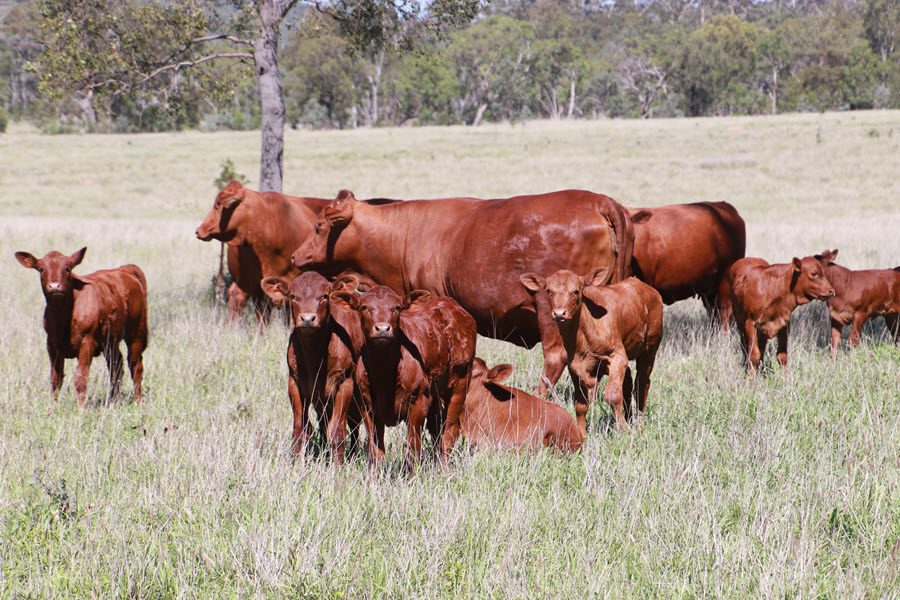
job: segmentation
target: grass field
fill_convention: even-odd
[[[862,347],[828,360],[826,312],[820,302],[798,310],[792,332],[791,375],[772,370],[753,380],[743,376],[735,337],[711,333],[697,300],[667,308],[665,334],[643,429],[619,436],[606,432],[607,407],[594,405],[588,441],[581,455],[474,453],[460,446],[449,468],[426,467],[411,477],[400,470],[400,435],[390,437],[388,469],[374,476],[359,461],[338,469],[318,460],[291,461],[284,353],[287,329],[279,323],[259,336],[248,317],[244,327],[228,329],[210,290],[219,248],[195,240],[192,232],[212,202],[218,165],[228,156],[252,179],[257,170],[258,133],[52,136],[15,125],[0,143],[0,597],[613,597],[733,597],[886,598],[900,595],[900,351],[888,342],[881,320],[868,326]],[[326,197],[345,187],[363,196],[507,195],[572,187],[604,191],[629,206],[726,199],[738,207],[748,224],[748,253],[776,261],[838,247],[842,263],[854,268],[900,265],[900,111],[754,118],[562,123],[287,134],[285,190]],[[89,410],[75,407],[71,361],[60,403],[50,402],[38,277],[15,263],[13,251],[73,250],[89,246],[82,272],[132,261],[143,266],[150,282],[151,340],[145,359],[145,405],[103,403],[107,374],[102,360],[93,363]],[[540,353],[480,338],[480,356],[517,364],[514,383],[530,389],[540,369]],[[567,375],[559,391],[569,394]]]

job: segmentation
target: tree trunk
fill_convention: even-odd
[[[282,83],[277,64],[277,53],[279,34],[279,26],[284,16],[282,9],[272,0],[261,0],[256,4],[260,20],[260,37],[254,41],[254,59],[256,67],[260,97],[261,121],[261,147],[259,191],[282,191],[285,112]]]
[[[481,103],[478,107],[475,117],[473,121],[472,126],[477,127],[480,123],[482,119],[484,113],[487,107],[487,103]]]
[[[384,60],[385,60],[385,50],[382,48],[372,55],[373,73],[368,77],[370,88],[369,126],[375,126],[379,118],[379,103],[380,85],[382,77]]]
[[[83,119],[89,130],[93,130],[96,125],[96,113],[93,104],[93,91],[89,89],[82,95],[76,95],[75,101],[82,113]]]
[[[571,119],[574,113],[576,98],[576,84],[574,78],[570,81],[569,99],[567,111],[567,119]]]
[[[773,66],[772,73],[772,86],[771,90],[769,94],[771,101],[771,114],[773,115],[777,114],[777,95],[778,73],[778,68]]]

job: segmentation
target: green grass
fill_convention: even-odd
[[[226,156],[253,177],[258,140],[256,133],[46,136],[17,126],[0,139],[0,468],[0,596],[9,597],[660,597],[897,597],[900,571],[900,350],[889,344],[881,321],[869,325],[861,348],[828,360],[826,312],[819,303],[798,310],[792,335],[790,376],[770,366],[765,376],[747,379],[739,364],[736,338],[708,332],[698,301],[667,308],[666,330],[643,428],[620,436],[605,431],[609,410],[595,404],[587,444],[579,456],[472,452],[461,446],[449,468],[425,467],[413,476],[402,474],[399,432],[391,433],[387,470],[375,476],[358,461],[338,469],[318,459],[295,462],[288,455],[290,417],[283,354],[287,331],[280,322],[259,336],[248,318],[241,328],[227,328],[209,286],[219,249],[192,239],[194,230],[213,199],[212,181]],[[705,199],[731,200],[748,220],[749,253],[779,261],[837,246],[849,267],[900,265],[899,112],[873,112],[768,118],[595,122],[287,134],[286,190],[329,197],[344,186],[363,196],[507,195],[576,186],[605,192],[632,206]],[[151,338],[146,356],[145,405],[104,404],[106,371],[101,359],[92,368],[89,410],[75,407],[71,360],[60,403],[50,403],[38,277],[15,263],[12,251],[72,250],[88,245],[83,272],[131,261],[144,267],[150,284]],[[540,353],[480,338],[478,352],[490,362],[515,362],[514,383],[530,389],[540,370]],[[567,375],[559,392],[570,395]]]

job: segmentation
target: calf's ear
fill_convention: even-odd
[[[23,267],[27,268],[38,269],[38,260],[32,254],[23,251],[15,252],[15,256],[17,260]]]
[[[413,290],[403,298],[402,305],[404,310],[414,309],[419,307],[431,298],[431,293],[425,290]]]
[[[545,287],[545,278],[535,273],[526,273],[521,275],[519,279],[525,288],[532,292],[536,292],[539,291]]]
[[[359,278],[353,274],[344,274],[335,279],[332,284],[332,291],[336,291],[345,290],[351,292],[356,291],[359,287]]]
[[[798,272],[801,271],[802,262],[800,258],[794,257],[792,260],[793,269]]]
[[[82,261],[86,253],[86,247],[82,247],[81,249],[72,254],[69,258],[72,267],[79,265]]]
[[[356,201],[351,192],[350,196],[344,199],[340,199],[322,209],[321,215],[330,225],[345,225],[351,221],[354,213],[354,206]]]
[[[583,278],[584,284],[586,286],[594,286],[598,287],[606,285],[608,282],[610,274],[610,270],[606,267],[599,267],[594,269]]]
[[[358,307],[358,297],[352,292],[342,288],[341,290],[333,291],[329,294],[329,301],[333,306],[347,310],[356,310]]]
[[[488,381],[495,383],[499,383],[507,379],[513,373],[513,366],[509,364],[501,364],[495,366],[489,370],[486,377]]]
[[[280,279],[276,277],[266,277],[261,282],[261,286],[263,290],[276,306],[283,306],[286,301],[289,294],[287,285]]]
[[[486,364],[481,358],[477,357],[473,360],[471,371],[471,376],[473,379],[482,376],[487,370]]]
[[[341,189],[336,196],[336,200],[357,199],[352,191],[345,189]]]
[[[827,250],[823,251],[819,260],[826,266],[833,264],[838,254],[838,248],[833,250]]]

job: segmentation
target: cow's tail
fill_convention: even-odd
[[[225,243],[220,241],[220,251],[219,266],[217,274],[213,278],[213,282],[216,301],[221,304],[226,303],[226,281],[224,273],[225,253]]]
[[[615,256],[614,275],[611,281],[621,281],[632,274],[632,263],[634,243],[634,225],[631,217],[625,207],[610,198],[608,200],[610,208],[606,215],[612,227],[612,248]]]

